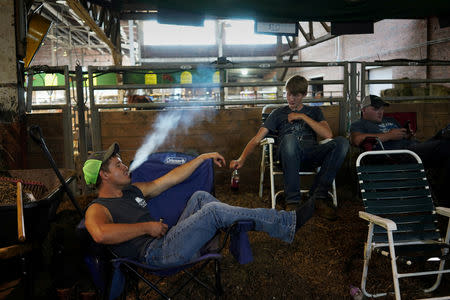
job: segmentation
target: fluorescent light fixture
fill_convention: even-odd
[[[432,257],[428,259],[426,260],[428,261],[440,261],[440,258],[438,257]]]

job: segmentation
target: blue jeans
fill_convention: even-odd
[[[293,134],[287,134],[282,137],[279,146],[279,154],[284,175],[284,182],[286,198],[286,203],[297,203],[301,200],[300,189],[300,177],[299,172],[302,170],[312,170],[317,167],[321,167],[319,172],[316,176],[313,184],[310,190],[310,195],[325,197],[330,189],[333,181],[346,156],[349,146],[348,140],[343,137],[336,137],[332,140],[323,144],[317,144],[310,141],[300,141],[297,135]]]
[[[171,228],[163,238],[153,240],[146,249],[145,262],[149,265],[155,267],[171,267],[189,263],[200,256],[200,249],[209,241],[214,237],[218,229],[228,227],[238,220],[253,220],[255,224],[255,230],[267,232],[271,236],[286,242],[291,243],[295,235],[296,215],[294,211],[279,211],[271,209],[259,208],[253,209],[231,206],[221,202],[210,194],[203,191],[199,191],[194,193],[187,203],[186,207],[176,225]]]

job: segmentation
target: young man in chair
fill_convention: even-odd
[[[315,106],[306,106],[301,102],[307,93],[308,83],[304,77],[295,74],[285,84],[287,105],[276,109],[271,113],[257,133],[247,144],[239,158],[230,162],[230,168],[242,168],[246,159],[259,145],[261,141],[270,131],[278,134],[278,156],[281,162],[284,175],[284,183],[287,208],[299,206],[301,200],[299,171],[306,169],[313,169],[319,166],[321,167],[310,190],[310,199],[315,203],[317,214],[330,220],[335,220],[337,216],[329,192],[333,181],[347,154],[349,143],[344,137],[336,137],[332,139],[332,132],[319,107]],[[319,145],[317,136],[323,139],[331,139],[327,142]]]
[[[308,202],[294,212],[280,211],[260,208],[252,209],[232,206],[222,203],[207,192],[195,192],[189,200],[176,225],[170,228],[161,220],[152,220],[145,197],[155,197],[171,187],[187,179],[204,160],[211,159],[220,167],[225,165],[225,159],[218,153],[208,153],[200,155],[192,160],[174,169],[165,175],[150,182],[138,182],[130,184],[131,180],[128,168],[120,159],[118,143],[114,143],[107,151],[94,152],[85,163],[83,168],[86,184],[95,184],[98,188],[98,198],[91,203],[85,214],[85,226],[95,242],[109,245],[119,256],[134,258],[151,266],[160,268],[178,266],[191,262],[200,256],[200,251],[214,236],[218,229],[228,227],[238,220],[250,220],[254,222],[255,230],[267,232],[271,236],[289,243],[293,241],[296,231],[314,214],[314,207]]]
[[[359,147],[367,137],[376,137],[381,141],[385,150],[392,150],[407,149],[416,153],[423,161],[425,168],[436,168],[441,167],[444,171],[443,179],[444,185],[448,184],[448,180],[450,176],[450,124],[446,127],[436,133],[434,137],[424,142],[420,142],[414,139],[414,134],[407,129],[402,127],[394,118],[384,117],[384,107],[389,106],[389,104],[379,97],[374,95],[367,95],[361,103],[361,108],[362,114],[360,119],[351,124],[350,133],[350,140],[352,144]],[[377,145],[374,150],[380,150],[381,146]]]

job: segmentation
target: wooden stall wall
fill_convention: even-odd
[[[63,113],[38,113],[34,114],[27,114],[27,129],[33,125],[37,125],[41,128],[45,142],[50,152],[58,167],[59,168],[64,168],[65,157],[64,156],[64,144],[63,121]],[[51,168],[49,161],[38,144],[32,140],[28,134],[27,135],[26,141],[27,146],[26,167],[29,169],[36,169]]]
[[[450,123],[450,103],[437,102],[435,103],[400,103],[392,104],[388,107],[385,108],[385,112],[416,112],[417,120],[417,130],[416,137],[419,141],[423,141],[432,137],[436,134],[436,132],[444,127]]]
[[[203,153],[217,151],[225,157],[228,166],[230,160],[238,158],[246,143],[254,136],[261,124],[261,107],[254,108],[242,108],[219,110],[213,108],[195,109],[185,109],[181,111],[187,119],[189,114],[196,114],[191,126],[179,126],[171,132],[160,147],[155,151],[170,151]],[[142,144],[146,135],[152,132],[156,119],[160,115],[169,113],[166,111],[151,111],[140,110],[138,111],[104,111],[100,113],[102,146],[104,148],[108,147],[112,142],[116,141],[120,144],[123,160],[128,164],[133,158],[137,150]],[[262,152],[258,148],[247,160],[245,165],[240,173],[241,181],[255,184],[255,190],[259,181],[259,166]],[[322,109],[326,118],[329,122],[334,134],[338,132],[339,106],[324,106]],[[227,184],[230,179],[231,172],[228,168],[215,168],[216,184]]]

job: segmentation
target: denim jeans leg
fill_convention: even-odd
[[[167,232],[163,238],[157,239],[151,242],[147,249],[145,258],[147,263],[151,266],[158,267],[170,267],[177,266],[188,263],[200,256],[199,251],[216,233],[219,228],[227,227],[237,220],[253,220],[255,223],[255,230],[267,232],[271,236],[290,243],[294,239],[296,218],[295,212],[277,211],[277,210],[261,208],[252,209],[232,206],[216,201],[207,201],[208,198],[215,198],[211,195],[205,192],[197,192],[196,197],[204,199],[197,202],[205,204],[200,209],[181,220]]]
[[[220,202],[219,200],[209,193],[208,193],[204,191],[198,191],[193,193],[189,200],[188,200],[185,208],[180,216],[178,220],[178,222],[187,218],[199,210],[206,204],[212,202]]]
[[[324,144],[319,144],[314,152],[307,153],[308,157],[304,159],[311,159],[314,164],[320,165],[320,170],[315,179],[310,191],[311,195],[315,193],[321,196],[326,196],[331,187],[332,183],[335,178],[337,173],[344,161],[349,148],[349,143],[346,138],[339,136]]]
[[[285,193],[286,197],[286,203],[296,203],[300,202],[301,197],[300,188],[300,179],[299,172],[301,164],[302,156],[302,150],[299,143],[297,135],[291,134],[287,134],[283,136],[283,137],[279,145],[279,153],[283,171],[283,176]]]

